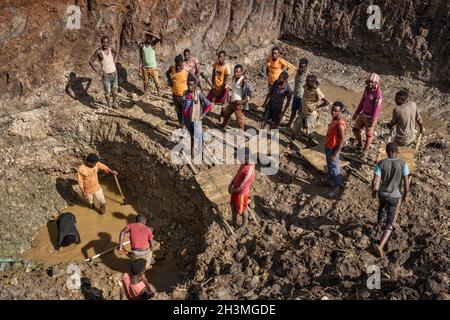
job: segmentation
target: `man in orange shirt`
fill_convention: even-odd
[[[212,88],[207,96],[207,100],[212,102],[221,104],[225,103],[228,99],[228,91],[226,87],[229,77],[231,73],[231,69],[226,61],[227,56],[225,51],[221,50],[218,54],[218,61],[213,64],[212,84],[213,84]]]
[[[105,197],[102,189],[99,183],[98,178],[98,171],[101,170],[107,173],[110,173],[117,176],[117,171],[112,170],[102,163],[98,161],[100,160],[96,154],[89,154],[86,158],[85,163],[80,166],[77,173],[78,183],[83,195],[88,201],[91,208],[94,209],[94,195],[100,205],[100,212],[102,215],[105,214]]]
[[[272,50],[271,56],[267,58],[267,62],[266,73],[268,77],[268,86],[269,90],[274,82],[278,79],[281,73],[286,70],[290,76],[296,70],[295,66],[284,59],[280,57],[280,48],[276,45]]]
[[[166,74],[169,86],[172,87],[173,101],[177,115],[179,126],[183,128],[182,115],[183,97],[185,92],[189,88],[187,83],[188,79],[188,75],[191,74],[197,79],[190,71],[189,67],[184,64],[184,57],[180,54],[175,57],[175,66],[170,67],[167,71]]]

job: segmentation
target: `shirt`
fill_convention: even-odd
[[[77,174],[78,183],[80,187],[80,189],[86,193],[94,193],[98,191],[101,187],[98,180],[98,171],[101,170],[107,172],[105,173],[109,173],[112,171],[107,166],[100,162],[97,162],[95,166],[91,168],[83,164],[79,167]]]
[[[125,290],[128,299],[133,300],[138,299],[139,297],[143,292],[146,288],[146,284],[140,279],[139,280],[135,285],[131,281],[131,277],[128,273],[124,273],[122,279],[123,286]]]
[[[153,238],[153,234],[151,230],[145,225],[141,223],[132,223],[127,225],[127,229],[129,230],[130,234],[130,238],[131,246],[132,250],[139,249],[147,249],[149,248],[149,244]]]
[[[325,147],[329,149],[333,149],[338,146],[339,140],[339,136],[338,129],[339,125],[344,127],[344,139],[345,137],[346,128],[347,126],[345,120],[341,118],[337,120],[337,121],[333,119],[332,120],[328,127],[325,140]]]
[[[230,75],[231,71],[229,66],[226,62],[224,65],[221,65],[217,62],[213,64],[214,83],[213,84],[215,89],[219,89],[223,84],[226,76]]]
[[[381,112],[381,106],[383,98],[383,94],[380,88],[376,87],[375,89],[370,89],[366,88],[364,92],[361,100],[355,113],[358,114],[362,112],[363,113],[371,117],[373,121],[377,119]]]
[[[273,84],[279,77],[282,72],[287,69],[288,74],[290,75],[295,71],[296,67],[284,59],[282,58],[278,58],[277,60],[273,60],[271,56],[267,58],[268,76],[268,82],[269,86]]]
[[[241,83],[243,81],[244,77],[242,76],[241,78],[236,80],[234,77],[232,80],[232,85],[231,98],[231,102],[239,101],[243,99],[244,89]]]
[[[400,137],[409,136],[415,136],[415,122],[422,123],[422,119],[418,110],[416,103],[411,101],[404,104],[396,106],[393,110],[393,114],[391,122],[392,125],[396,125],[396,135]]]
[[[181,97],[185,94],[184,93],[188,88],[187,81],[189,72],[188,68],[184,67],[181,71],[177,72],[175,65],[174,67],[173,65],[171,74],[172,86],[172,91],[173,95]]]
[[[72,235],[75,236],[76,241],[74,242],[79,243],[80,243],[80,236],[76,226],[76,218],[72,213],[68,212],[59,215],[58,220],[57,218],[58,234],[57,247],[60,248],[66,236]]]
[[[212,106],[211,102],[198,90],[194,94],[191,92],[187,92],[184,96],[183,106],[182,110],[183,114],[183,118],[190,121],[197,121],[201,120],[201,115],[205,113],[205,114],[211,110]]]
[[[272,107],[282,109],[283,103],[285,98],[287,98],[289,102],[290,100],[293,92],[291,86],[286,82],[284,86],[285,87],[280,88],[279,86],[279,82],[277,79],[273,84],[270,90],[270,94],[269,103]]]
[[[304,85],[306,84],[306,80],[308,73],[306,72],[302,74],[299,72],[298,71],[295,78],[294,95],[295,97],[299,97],[302,98],[304,93]]]
[[[143,44],[142,50],[143,64],[144,67],[155,68],[156,68],[157,64],[156,63],[155,51],[151,45],[147,46],[145,45],[147,44]]]
[[[321,88],[314,88],[312,89],[308,88],[305,84],[304,89],[304,91],[302,101],[303,102],[302,113],[309,114],[311,114],[317,110],[319,103],[325,96],[320,89]]]
[[[184,65],[193,73],[191,74],[197,75],[199,70],[199,61],[198,59],[194,57],[190,57],[190,59],[188,60],[184,60]]]
[[[233,194],[249,194],[250,188],[250,187],[256,176],[255,165],[256,164],[242,164],[238,170],[233,180]]]
[[[401,197],[401,193],[400,190],[401,186],[402,178],[409,175],[409,168],[407,164],[404,160],[397,158],[387,158],[377,163],[374,172],[375,176],[381,177],[381,182],[379,192],[382,195],[397,198]]]

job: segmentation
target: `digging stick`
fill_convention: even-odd
[[[89,262],[96,258],[97,258],[105,254],[113,251],[119,248],[119,245],[116,245],[115,247],[108,249],[102,252],[84,260],[84,262]],[[130,243],[130,241],[127,241],[122,244],[125,245],[126,245]]]
[[[422,137],[422,133],[420,133],[416,142],[415,148],[416,152],[419,148],[421,141]]]
[[[187,153],[181,152],[182,154],[186,160],[189,166],[192,170],[194,173],[194,175],[197,175],[198,173],[198,171],[194,166],[186,154]]]
[[[116,175],[114,175],[114,178],[119,191],[123,201],[124,206],[126,203],[126,201],[124,196],[120,185],[118,179]]]
[[[249,211],[253,219],[254,219],[258,226],[262,226],[261,225],[257,218],[256,219],[256,215],[254,211],[249,207],[248,206],[248,211]]]
[[[220,211],[220,210],[216,209],[218,208],[213,208],[213,212],[214,210],[220,217],[222,221],[231,233],[233,236],[234,234],[234,232],[230,225],[228,223],[222,215]]]

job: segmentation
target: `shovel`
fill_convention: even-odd
[[[122,198],[123,204],[124,206],[126,203],[126,201],[124,196],[120,185],[118,179],[116,175],[114,175],[114,178],[119,191]]]

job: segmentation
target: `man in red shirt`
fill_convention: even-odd
[[[327,194],[331,197],[336,196],[342,186],[342,182],[340,174],[339,154],[345,142],[346,123],[341,114],[345,109],[344,103],[337,101],[331,107],[332,120],[328,127],[328,130],[325,139],[325,151],[326,157],[328,178],[331,182],[335,190]]]
[[[132,260],[141,259],[146,259],[146,269],[150,266],[152,258],[152,245],[153,235],[152,231],[146,224],[147,218],[143,215],[137,215],[136,219],[136,223],[132,223],[127,225],[120,233],[119,242],[119,253],[124,255],[125,251],[123,245],[125,234],[128,233],[130,234],[131,250],[130,256]]]
[[[231,201],[232,215],[234,225],[237,225],[237,215],[242,213],[243,217],[243,221],[242,225],[239,230],[243,231],[246,229],[248,221],[248,209],[247,211],[248,200],[250,193],[250,187],[256,176],[255,165],[254,163],[250,164],[247,156],[245,160],[245,163],[241,165],[238,171],[230,184]]]

